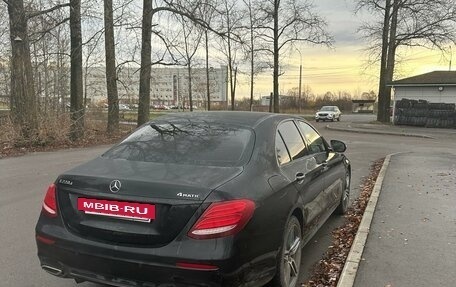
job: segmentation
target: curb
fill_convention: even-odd
[[[329,130],[340,131],[350,132],[357,133],[373,134],[382,135],[404,136],[407,137],[414,137],[423,138],[434,139],[436,138],[426,135],[419,134],[399,133],[392,132],[378,131],[374,131],[362,129],[343,128],[335,127],[331,127],[331,126],[327,124],[325,128]]]
[[[359,227],[353,242],[352,246],[345,262],[345,264],[338,282],[337,287],[352,287],[354,284],[359,265],[368,236],[373,217],[382,186],[385,175],[390,162],[391,157],[401,153],[394,153],[386,156],[383,164],[378,176],[369,200],[365,210]]]

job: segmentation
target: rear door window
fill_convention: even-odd
[[[285,144],[288,149],[291,159],[291,160],[295,160],[300,158],[308,154],[307,151],[306,146],[296,126],[293,121],[288,121],[279,125],[278,130],[283,139]]]
[[[275,146],[277,159],[279,163],[279,165],[283,165],[290,162],[291,160],[287,149],[280,134],[277,131],[276,135]]]

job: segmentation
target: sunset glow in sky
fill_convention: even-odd
[[[365,91],[378,90],[378,79],[379,69],[378,65],[367,65],[368,58],[364,50],[366,46],[357,30],[362,21],[371,16],[366,13],[354,15],[354,0],[319,0],[314,1],[316,8],[328,23],[328,31],[333,35],[335,42],[332,48],[310,46],[305,44],[298,46],[302,56],[303,74],[302,86],[309,85],[314,94],[323,94],[329,91],[334,92],[345,91],[355,96]],[[449,55],[444,55],[439,51],[418,48],[405,50],[399,50],[400,59],[395,74],[395,78],[402,78],[437,70],[449,70]],[[280,77],[280,93],[285,94],[294,87],[298,87],[299,79],[299,67],[301,58],[298,52],[294,52],[283,60],[285,74]],[[257,78],[255,89],[255,99],[267,95],[272,91],[272,71],[268,71]],[[238,96],[241,98],[249,95],[248,77],[241,77]],[[452,50],[456,55],[456,46]]]

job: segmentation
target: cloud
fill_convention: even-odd
[[[355,16],[355,1],[339,0],[319,0],[314,2],[316,10],[321,16],[325,18],[328,24],[328,32],[334,36],[335,42],[335,46],[361,44],[362,41],[357,33],[357,31],[360,25],[367,17],[364,13],[357,13]]]

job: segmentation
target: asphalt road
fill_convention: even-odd
[[[55,152],[39,153],[19,157],[0,160],[0,254],[0,286],[7,287],[44,287],[65,287],[76,286],[75,281],[56,278],[46,273],[40,269],[36,253],[34,234],[34,227],[41,208],[41,204],[46,188],[61,172],[101,154],[108,146],[93,148],[65,150]],[[324,129],[325,123],[314,123],[327,139],[339,139],[347,142],[348,148],[346,153],[351,160],[353,172],[352,192],[355,197],[358,193],[358,187],[362,178],[368,174],[370,165],[373,161],[391,153],[412,151],[417,152],[443,152],[456,153],[455,145],[456,137],[443,135],[433,139],[351,133],[331,131]],[[323,253],[330,244],[330,231],[342,223],[341,217],[333,216],[314,237],[311,241],[303,250],[302,279],[307,278],[311,266],[318,261]],[[340,124],[350,119],[356,122],[361,122],[373,116],[346,116]],[[99,285],[84,282],[80,287],[94,287]]]

